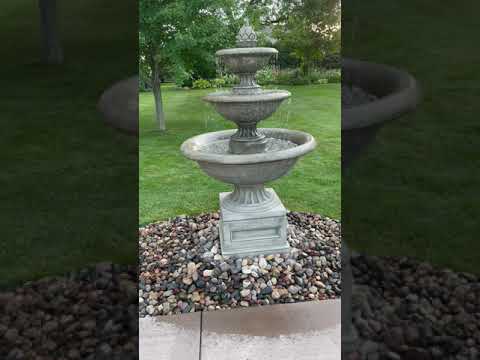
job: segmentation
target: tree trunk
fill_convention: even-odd
[[[158,63],[152,58],[150,62],[152,78],[152,89],[155,101],[156,119],[159,125],[159,129],[162,131],[166,131],[166,125],[165,118],[163,110],[163,105],[161,91],[161,83]]]
[[[308,57],[304,57],[303,61],[302,62],[301,69],[303,73],[305,76],[309,75],[310,71],[310,59]]]
[[[39,0],[40,20],[43,50],[42,61],[48,64],[59,64],[63,63],[63,52],[61,47],[57,24],[57,7],[56,0]]]

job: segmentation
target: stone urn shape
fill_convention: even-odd
[[[206,174],[218,180],[234,186],[233,192],[220,193],[220,220],[219,229],[222,254],[240,256],[288,252],[286,209],[273,189],[265,188],[264,184],[284,176],[295,164],[300,157],[313,150],[316,145],[314,138],[308,133],[293,130],[269,128],[257,128],[257,124],[270,116],[276,111],[283,101],[292,95],[286,90],[263,90],[255,81],[255,75],[258,70],[267,65],[271,57],[279,53],[275,48],[256,47],[256,35],[252,27],[247,22],[238,32],[236,48],[219,50],[216,55],[229,71],[239,76],[241,82],[230,91],[211,93],[203,99],[211,104],[223,117],[237,125],[237,130],[230,130],[207,133],[190,138],[182,144],[181,149],[184,156],[195,161]]]

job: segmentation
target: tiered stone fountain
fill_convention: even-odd
[[[285,99],[292,95],[286,90],[263,90],[255,81],[255,73],[267,64],[272,56],[279,52],[274,48],[256,47],[257,40],[255,32],[248,23],[241,28],[237,38],[237,48],[220,50],[215,54],[229,71],[239,76],[241,83],[228,92],[219,92],[208,95],[203,99],[212,104],[223,117],[236,123],[239,129],[202,134],[189,139],[182,144],[181,151],[188,158],[197,162],[203,171],[215,179],[234,185],[234,191],[220,194],[220,237],[222,255],[247,255],[277,253],[289,251],[286,230],[287,226],[286,209],[273,189],[265,188],[264,184],[285,175],[295,164],[298,158],[313,150],[316,144],[312,136],[304,132],[274,128],[257,129],[258,122],[271,116]]]

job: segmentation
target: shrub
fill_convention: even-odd
[[[341,70],[339,69],[331,69],[327,70],[317,70],[313,71],[308,75],[310,82],[310,83],[315,84],[322,83],[320,84],[331,83],[340,83],[341,81]]]
[[[273,68],[270,66],[262,69],[257,72],[256,76],[256,80],[259,85],[267,85],[275,83],[276,79],[276,77]]]
[[[286,69],[279,72],[276,76],[273,82],[280,85],[303,85],[314,84],[337,83],[341,82],[341,73],[340,69],[320,70],[315,70],[306,75],[299,69]]]
[[[197,89],[205,89],[213,87],[209,80],[203,79],[198,79],[193,81],[192,88]]]
[[[139,77],[139,92],[147,92],[152,90],[152,89],[148,81],[143,77]]]
[[[179,66],[176,66],[174,75],[177,86],[184,87],[192,87],[193,83],[193,80],[191,72],[186,71],[183,67]]]
[[[315,70],[310,73],[310,74],[307,75],[308,79],[311,84],[319,83],[320,80],[325,78],[323,75],[323,73],[317,70]]]
[[[298,69],[290,69],[288,70],[283,70],[279,72],[276,78],[276,83],[282,85],[306,85],[312,83],[311,75],[305,75]]]
[[[211,83],[212,87],[219,88],[225,87],[226,86],[226,82],[224,78],[216,78],[212,80],[211,79]]]
[[[340,54],[327,54],[322,61],[322,67],[326,68],[327,69],[337,69],[341,68],[341,58]]]
[[[279,71],[276,77],[276,83],[282,85],[287,85],[291,84],[291,82],[295,75],[294,74],[294,70],[292,70],[286,69],[288,70],[283,70]]]
[[[266,68],[259,70],[256,75],[256,81],[261,85],[268,85],[272,84],[285,85],[303,85],[314,84],[337,83],[341,82],[341,73],[340,69],[316,70],[306,75],[299,69],[285,69],[275,73],[272,67],[266,67]],[[231,74],[226,74],[224,76],[210,80],[202,79],[201,78],[193,81],[191,87],[195,89],[220,88],[225,87],[229,87],[239,83],[239,79],[238,76]]]
[[[341,69],[329,69],[324,72],[324,77],[327,79],[328,83],[340,83],[341,81]]]
[[[227,74],[223,76],[222,77],[222,78],[225,82],[225,86],[232,86],[239,83],[239,78],[237,75],[233,74]]]
[[[309,77],[307,76],[297,76],[299,77],[295,77],[291,78],[289,84],[294,85],[307,85],[311,83]]]

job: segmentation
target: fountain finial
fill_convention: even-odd
[[[236,38],[237,42],[236,45],[239,47],[256,47],[257,41],[257,37],[252,26],[249,23],[248,17],[247,19],[246,17],[245,23],[241,28],[238,33]]]

